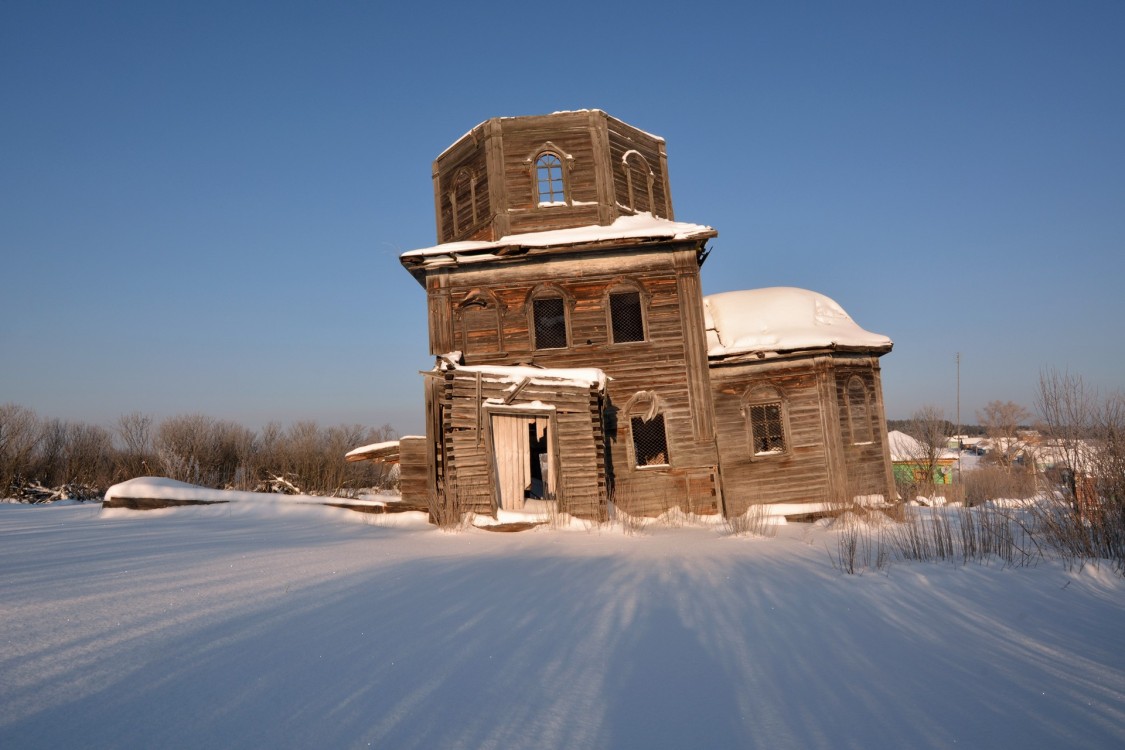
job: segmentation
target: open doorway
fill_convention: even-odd
[[[495,467],[497,502],[502,510],[522,510],[528,499],[554,500],[557,477],[557,470],[554,464],[550,419],[549,415],[522,412],[518,414],[493,413],[490,417],[492,455]]]

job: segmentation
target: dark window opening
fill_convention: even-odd
[[[664,418],[662,414],[657,414],[650,420],[646,421],[641,417],[632,417],[631,422],[635,459],[635,464],[639,467],[665,465],[669,464]]]
[[[781,403],[750,405],[750,421],[753,452],[757,455],[780,453],[785,451],[785,443]]]
[[[609,294],[609,301],[612,332],[612,342],[617,343],[645,341],[645,336],[640,294],[632,290],[632,292],[617,292]]]
[[[565,204],[565,197],[562,162],[554,153],[544,153],[536,161],[536,169],[538,204],[545,205]]]
[[[567,337],[564,299],[560,297],[548,297],[533,300],[533,309],[535,340],[534,345],[536,349],[567,348]]]

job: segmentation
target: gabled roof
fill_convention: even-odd
[[[821,349],[868,351],[880,354],[890,351],[894,343],[888,337],[866,331],[854,322],[838,303],[824,295],[808,290],[790,287],[773,287],[761,289],[729,292],[706,296],[704,300],[708,353],[710,358],[722,358],[748,354],[768,354]]]

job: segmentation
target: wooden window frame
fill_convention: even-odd
[[[574,340],[571,324],[571,316],[574,300],[565,290],[555,285],[543,285],[532,290],[527,299],[526,304],[528,319],[530,344],[533,351],[558,351],[570,349]],[[538,340],[538,327],[536,323],[535,304],[536,300],[556,299],[561,299],[563,310],[565,333],[565,344],[560,347],[540,347]]]
[[[789,407],[787,398],[782,390],[771,384],[759,384],[749,388],[742,399],[741,410],[746,422],[746,428],[748,440],[748,453],[751,461],[760,461],[788,457],[792,451],[792,434],[789,422]],[[781,430],[782,450],[758,451],[756,447],[757,442],[754,428],[753,409],[777,405],[779,426]]]
[[[610,345],[619,346],[624,346],[648,343],[650,338],[648,319],[649,296],[642,286],[636,282],[619,280],[614,282],[607,287],[604,300],[606,312],[607,340]],[[617,341],[614,334],[614,320],[612,300],[613,296],[621,294],[637,294],[639,307],[640,318],[641,338],[627,341]]]
[[[872,422],[872,402],[869,386],[859,374],[852,374],[845,383],[844,397],[848,419],[849,437],[852,445],[868,445],[873,443],[875,432]],[[862,392],[864,418],[861,420],[857,418],[853,393],[853,385],[858,385]],[[857,435],[857,423],[861,424],[864,432]]]
[[[640,391],[633,395],[622,410],[629,425],[629,432],[627,445],[628,461],[630,468],[637,471],[667,471],[673,467],[673,459],[664,404],[659,395],[652,391]],[[637,432],[635,428],[635,419],[647,423],[652,422],[658,418],[663,428],[665,462],[657,464],[639,464],[637,450]]]
[[[531,183],[531,203],[534,208],[548,210],[559,207],[572,205],[570,169],[573,162],[573,157],[548,140],[542,144],[526,158],[525,162],[529,168],[529,176]],[[557,201],[552,200],[542,201],[543,195],[540,190],[540,178],[541,160],[547,157],[553,157],[558,160],[559,178],[561,189],[562,201]],[[547,197],[553,197],[556,193],[552,190]],[[550,184],[555,184],[551,179]]]
[[[468,291],[463,299],[455,307],[454,312],[461,335],[462,350],[466,356],[481,355],[503,355],[506,349],[503,333],[503,319],[505,311],[505,307],[490,289],[475,288]],[[480,310],[494,314],[497,350],[493,352],[484,352],[470,350],[468,334],[465,318],[469,311]]]
[[[627,207],[636,214],[638,212],[636,199],[637,191],[642,189],[648,200],[648,212],[656,215],[654,192],[655,175],[648,163],[647,159],[638,151],[632,148],[622,155],[621,166],[625,176],[627,196]],[[634,171],[643,176],[646,185],[640,186],[635,184]],[[633,163],[629,160],[634,157]]]

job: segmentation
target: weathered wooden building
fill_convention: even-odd
[[[404,495],[425,493],[434,502],[480,514],[522,507],[526,497],[546,498],[574,515],[601,516],[612,502],[632,513],[654,513],[675,505],[698,512],[740,513],[752,502],[837,500],[848,493],[891,496],[892,487],[877,357],[890,350],[890,340],[860,330],[830,299],[804,292],[811,311],[799,312],[798,289],[776,310],[779,294],[705,303],[699,278],[713,228],[674,221],[664,141],[597,110],[487,120],[473,129],[435,159],[432,178],[439,245],[403,254],[400,261],[427,291],[430,349],[439,364],[425,374],[426,436],[401,452]],[[739,310],[756,306],[760,315],[803,314],[810,339],[787,333],[773,349],[739,343]]]

